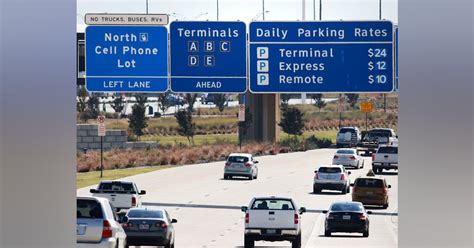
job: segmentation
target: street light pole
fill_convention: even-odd
[[[150,13],[148,11],[148,0],[146,0],[146,14]]]
[[[262,20],[265,20],[265,4],[264,0],[262,0]]]
[[[382,20],[382,0],[379,0],[379,20]],[[387,94],[383,93],[383,108],[385,114],[386,112],[386,95]]]
[[[217,21],[219,21],[219,0],[216,0],[217,15]]]
[[[322,20],[322,0],[319,0],[319,20]]]

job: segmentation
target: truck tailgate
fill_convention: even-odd
[[[133,195],[129,194],[117,193],[94,193],[93,196],[98,197],[100,197],[108,199],[113,207],[118,208],[131,208],[132,206],[132,199]]]
[[[249,221],[248,228],[261,228],[282,229],[293,229],[297,228],[294,222],[296,212],[293,210],[270,210],[257,209],[253,210],[249,210]]]
[[[398,154],[379,153],[378,153],[376,153],[374,158],[374,162],[378,163],[382,163],[393,164],[398,163]]]

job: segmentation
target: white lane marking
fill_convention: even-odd
[[[309,237],[304,246],[305,248],[309,248],[312,247],[311,244],[315,244],[316,242],[316,237],[318,237],[322,232],[323,223],[325,214],[317,214],[319,215],[312,229],[312,231]]]

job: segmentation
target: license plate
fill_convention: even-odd
[[[351,218],[351,216],[349,215],[343,215],[343,220],[350,220]]]
[[[139,224],[139,229],[149,229],[150,226],[147,224]]]
[[[373,192],[368,192],[365,194],[369,195],[373,195]]]
[[[276,230],[274,229],[267,229],[266,233],[269,234],[276,234]]]
[[[76,228],[76,234],[79,235],[84,235],[86,230],[86,225],[77,225]]]

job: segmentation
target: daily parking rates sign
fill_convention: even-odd
[[[158,26],[88,26],[85,33],[86,49],[86,89],[93,92],[165,92],[168,88],[168,40],[166,27]]]
[[[340,92],[352,92],[356,93],[373,92],[390,92],[394,90],[393,24],[388,21],[337,21],[333,22],[251,22],[249,31],[250,43],[249,51],[250,57],[250,90],[255,93]]]
[[[209,21],[201,22],[195,22],[175,21],[170,24],[170,55],[171,64],[170,83],[172,92],[201,92],[224,93],[242,93],[246,91],[247,80],[246,69],[247,62],[246,37],[246,25],[242,22],[213,22]]]

